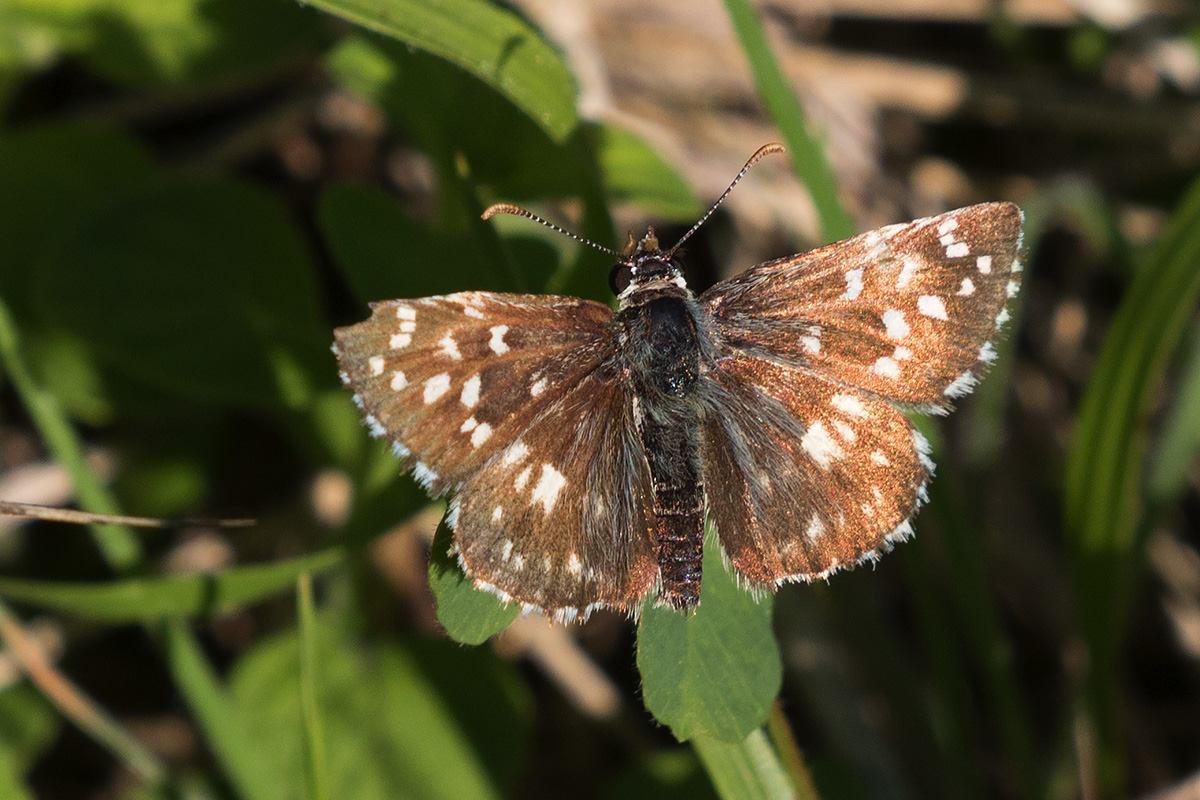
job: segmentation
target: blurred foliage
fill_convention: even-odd
[[[0,650],[0,797],[83,796],[246,798],[556,796],[566,788],[611,797],[785,797],[807,792],[786,729],[761,727],[780,697],[825,797],[1013,797],[1118,796],[1196,767],[1138,766],[1135,667],[1127,642],[1162,604],[1146,595],[1144,546],[1151,527],[1186,524],[1200,442],[1200,269],[1200,185],[1172,175],[1148,192],[1167,221],[1149,248],[1130,238],[1105,176],[1020,184],[1027,216],[1028,297],[991,377],[949,425],[922,421],[943,465],[916,537],[881,568],[759,599],[742,590],[708,545],[702,607],[690,618],[650,606],[633,627],[604,618],[559,646],[597,660],[621,697],[617,711],[589,712],[543,652],[509,628],[520,611],[473,587],[449,553],[449,528],[438,526],[427,571],[386,549],[407,541],[434,507],[363,428],[328,352],[331,328],[362,317],[366,301],[473,289],[564,292],[608,301],[607,257],[521,219],[478,219],[495,199],[528,203],[603,244],[619,243],[610,208],[632,207],[657,225],[690,224],[705,205],[665,156],[631,130],[578,117],[575,79],[563,54],[520,12],[486,0],[309,0],[310,8],[274,0],[6,0],[0,8],[0,463],[7,471],[47,455],[66,471],[78,506],[104,513],[259,517],[255,530],[211,536],[94,525],[91,537],[50,523],[0,532],[0,597],[17,605],[29,627],[46,613],[67,650],[55,664],[172,766],[166,787],[139,785],[119,743],[69,728],[60,698],[38,694]],[[765,110],[785,142],[829,240],[853,229],[834,172],[752,4],[730,0],[724,6]],[[1064,324],[1058,295],[1088,291],[1038,254],[1065,228],[1104,266],[1104,290],[1086,298],[1093,340],[1068,368],[1070,401],[1056,427],[1013,418],[1013,388]],[[302,128],[350,97],[380,117],[346,137],[371,138],[371,156],[328,176],[281,169],[279,119]],[[1086,83],[1129,50],[1129,37],[1095,21],[1065,30],[1056,66]],[[989,28],[998,69],[1032,75],[1042,39],[999,14]],[[186,729],[182,750],[138,720]],[[1178,675],[1197,663],[1176,653],[1160,658]],[[335,151],[336,125],[306,138]],[[300,582],[300,610],[280,599]]]

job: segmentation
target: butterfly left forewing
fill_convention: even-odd
[[[995,357],[994,340],[1009,316],[1006,306],[1019,289],[1021,212],[1012,203],[987,203],[873,231],[803,254],[763,264],[712,287],[700,298],[714,319],[717,335],[735,347],[759,349],[893,401],[934,411],[949,409],[952,399],[968,392]]]
[[[343,379],[353,390],[373,432],[392,441],[400,456],[412,456],[416,477],[435,495],[454,489],[497,452],[515,440],[526,423],[563,387],[572,385],[612,352],[611,311],[598,303],[566,297],[468,292],[444,296],[374,303],[369,320],[335,331],[335,350]]]

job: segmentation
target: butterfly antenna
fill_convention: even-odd
[[[747,161],[726,189],[707,211],[677,243],[665,254],[669,257],[706,222],[731,193],[734,188],[750,169],[767,155],[786,152],[786,148],[782,144],[776,143],[768,143],[759,148]]]
[[[530,219],[574,240],[617,258],[621,257],[616,251],[567,230],[515,204],[501,202],[489,206],[481,215],[482,219],[486,221],[498,214],[509,214]]]

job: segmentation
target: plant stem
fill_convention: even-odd
[[[317,626],[315,616],[311,574],[306,572],[297,577],[297,609],[299,621],[300,651],[300,699],[305,740],[308,792],[310,800],[326,800],[330,797],[325,757],[325,744],[320,715],[317,670],[318,659]]]
[[[780,700],[776,699],[771,708],[767,723],[767,732],[788,774],[800,800],[819,800],[820,796],[813,781],[804,757],[784,712]]]
[[[18,619],[4,602],[0,599],[0,638],[22,669],[43,695],[66,717],[95,741],[107,749],[130,769],[149,788],[153,789],[161,786],[166,780],[167,770],[163,763],[105,712],[99,705],[51,664],[42,649],[29,637]]]

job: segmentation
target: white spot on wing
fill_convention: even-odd
[[[412,338],[411,334],[404,333],[402,334],[395,334],[390,337],[389,342],[390,349],[401,349],[406,347],[411,344]]]
[[[546,378],[540,378],[532,384],[530,388],[530,392],[531,396],[536,397],[540,395],[545,390],[547,383]]]
[[[880,450],[876,450],[871,453],[871,458],[873,462],[881,466],[890,466],[890,461],[884,453]]]
[[[863,289],[863,274],[864,270],[860,268],[849,270],[845,273],[846,285],[846,290],[840,299],[847,300],[853,300],[858,298]]]
[[[416,319],[416,314],[415,310],[408,306],[404,305],[398,305],[396,311],[396,317],[401,320],[412,321]]]
[[[997,352],[992,343],[989,341],[983,344],[979,352],[979,359],[986,363],[993,363],[997,356]]]
[[[531,503],[542,503],[545,513],[549,514],[552,510],[559,494],[567,482],[564,476],[549,463],[543,463],[540,479],[532,492]]]
[[[463,422],[460,428],[460,432],[465,433],[472,431],[478,426],[478,422],[474,416],[471,416]]]
[[[860,399],[852,395],[844,394],[836,394],[831,399],[831,404],[837,409],[850,416],[864,418],[868,415],[868,410]]]
[[[975,286],[973,282],[969,277],[964,277],[962,281],[960,288],[957,293],[958,296],[971,296],[975,291]]]
[[[813,513],[810,519],[805,532],[809,540],[814,542],[824,534],[825,528],[824,524],[817,514]]]
[[[915,258],[907,257],[903,260],[903,264],[897,279],[896,288],[901,289],[906,288],[919,268],[919,264]]]
[[[568,571],[573,575],[578,576],[582,574],[582,564],[577,553],[573,552],[569,554],[567,565]]]
[[[522,440],[518,439],[511,444],[504,452],[502,459],[504,465],[509,466],[516,464],[523,460],[528,453],[528,448]]]
[[[416,328],[416,323],[411,321],[405,321],[400,323],[399,327],[400,333],[411,333],[415,332]]]
[[[834,420],[833,424],[841,438],[848,443],[854,443],[857,439],[857,435],[853,428],[842,420]]]
[[[485,315],[479,310],[473,306],[465,305],[463,308],[464,315],[477,319],[484,319]]]
[[[502,561],[507,562],[511,557],[513,549],[513,543],[510,539],[505,539],[503,544],[501,556],[502,556]],[[497,505],[494,509],[492,515],[493,521],[498,521],[503,515],[503,510],[501,506]]]
[[[940,223],[937,229],[938,235],[944,235],[950,233],[958,228],[958,221],[956,217],[951,216]]]
[[[507,352],[510,348],[504,340],[505,335],[509,329],[507,325],[498,325],[490,328],[491,338],[489,342],[489,346],[495,354],[502,355]]]
[[[489,439],[492,433],[492,427],[487,423],[481,423],[472,433],[470,442],[474,448],[478,448]]]
[[[947,246],[945,251],[948,258],[963,257],[969,255],[969,246],[964,242],[959,241]]]
[[[395,391],[399,391],[407,387],[408,383],[405,373],[402,371],[395,371],[390,382],[390,387]]]
[[[888,309],[882,315],[882,320],[888,336],[894,339],[900,339],[906,337],[910,332],[910,328],[905,319],[903,312],[896,309]]]
[[[1012,298],[1016,296],[1019,290],[1019,284],[1015,281],[1010,280],[1006,286],[1006,292],[1008,297]]]
[[[879,375],[895,379],[899,378],[899,365],[897,361],[890,357],[881,357],[876,360],[871,370]]]
[[[814,336],[802,336],[800,339],[801,346],[807,353],[814,354],[820,352],[820,339]]]
[[[462,355],[458,348],[456,340],[449,333],[438,342],[441,347],[441,353],[453,360],[462,360]]]
[[[465,407],[472,408],[477,405],[479,401],[481,381],[480,376],[477,374],[470,378],[464,383],[462,391],[460,395],[460,401]]]
[[[810,425],[801,440],[802,447],[817,464],[823,468],[828,469],[832,460],[841,458],[845,455],[840,446],[830,435],[821,421],[816,421]]]
[[[383,373],[385,364],[383,356],[373,356],[368,359],[371,376],[378,376]]]
[[[527,484],[531,473],[531,467],[527,467],[519,473],[514,483],[514,488],[519,491],[523,490]]]
[[[989,255],[982,255],[977,258],[977,267],[980,273],[985,274],[990,274],[992,267],[992,257]]]
[[[426,405],[430,404],[436,401],[448,391],[450,387],[450,377],[448,373],[442,373],[429,378],[424,383],[424,387],[423,400]]]
[[[918,309],[921,314],[928,317],[943,320],[947,320],[948,318],[944,303],[940,297],[931,295],[923,295],[918,298]]]

